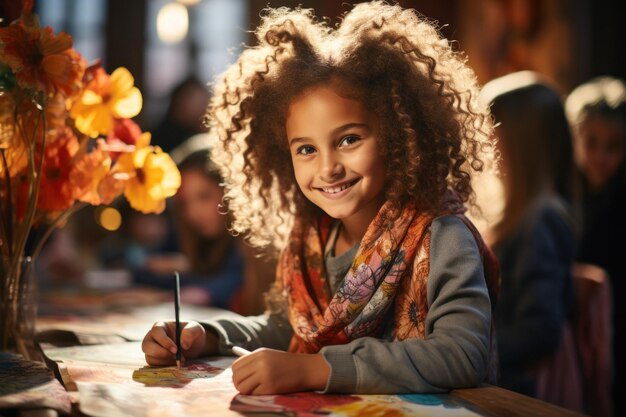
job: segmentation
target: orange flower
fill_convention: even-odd
[[[116,177],[114,171],[110,171],[100,182],[98,185],[98,193],[101,200],[101,204],[108,204],[112,203],[114,199],[121,195],[124,189],[126,182]]]
[[[132,151],[136,148],[144,147],[150,145],[151,136],[149,132],[142,133],[141,129],[135,122],[130,119],[116,119],[114,123],[114,127],[107,136],[106,141],[108,146],[109,154],[114,161],[120,156],[121,152],[128,151]]]
[[[167,153],[163,153],[159,147],[148,146],[123,155],[118,160],[116,167],[117,171],[127,175],[128,179],[125,186],[124,195],[134,209],[144,213],[161,213],[165,208],[165,199],[175,194],[180,185],[181,177],[175,163]]]
[[[59,137],[49,143],[46,147],[41,176],[37,206],[39,210],[46,211],[60,211],[69,208],[75,201],[70,178],[70,174],[72,166],[72,160],[79,148],[79,144],[77,139],[69,127],[59,133]]]
[[[98,67],[93,72],[87,73],[94,78],[89,82],[76,101],[70,111],[71,117],[75,119],[76,128],[81,132],[91,137],[96,137],[101,134],[105,135],[113,128],[114,118],[132,118],[140,112],[142,105],[142,97],[138,88],[134,86],[134,79],[128,70],[123,67],[117,68],[109,77],[102,68]]]
[[[110,170],[112,162],[108,154],[104,149],[103,141],[99,140],[94,150],[88,154],[83,155],[75,162],[70,174],[70,179],[74,192],[74,197],[80,201],[94,205],[107,204],[111,203],[114,199],[122,193],[124,186],[124,181],[115,179]]]
[[[114,127],[107,136],[107,143],[111,144],[119,141],[125,144],[134,145],[142,133],[141,128],[133,121],[129,119],[115,119]]]
[[[0,58],[5,61],[15,74],[18,84],[27,88],[32,88],[49,93],[61,92],[69,97],[79,89],[85,66],[84,60],[72,47],[72,37],[64,32],[54,35],[50,27],[42,28],[34,26],[26,26],[20,23],[15,23],[0,29],[0,40],[2,44],[0,48]]]

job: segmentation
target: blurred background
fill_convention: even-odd
[[[143,95],[143,109],[135,119],[141,129],[152,133],[152,143],[171,153],[175,159],[188,152],[188,139],[204,132],[201,120],[210,96],[210,81],[233,61],[244,45],[255,44],[254,31],[263,8],[280,6],[314,8],[317,16],[335,25],[350,8],[350,1],[189,0],[34,0],[34,9],[44,26],[51,26],[55,32],[65,31],[73,37],[76,50],[91,63],[99,60],[109,73],[121,65],[130,70]],[[465,52],[482,85],[502,75],[521,70],[534,70],[549,77],[564,97],[580,83],[600,74],[626,78],[626,56],[623,52],[623,12],[618,12],[613,2],[606,0],[404,0],[397,3],[414,9],[440,25],[442,34],[454,42],[454,47]],[[55,233],[41,259],[43,283],[50,284],[58,280],[65,283],[78,282],[99,276],[93,271],[116,268],[123,269],[143,264],[151,254],[179,254],[180,246],[170,207],[163,215],[141,215],[123,203],[105,207],[87,207],[72,217],[68,225]],[[0,0],[1,25],[7,24],[19,15],[21,2],[17,0]],[[105,274],[106,280],[111,283],[111,274]]]
[[[101,59],[105,68],[110,71],[119,66],[128,67],[144,95],[144,108],[137,120],[146,129],[153,127],[164,117],[173,88],[187,78],[194,77],[205,83],[232,62],[244,43],[253,44],[255,40],[252,32],[259,20],[259,13],[266,5],[314,8],[318,17],[326,17],[334,25],[353,2],[322,0],[281,1],[247,0],[35,0],[35,9],[43,25],[49,25],[56,31],[65,31],[74,37],[76,50],[89,60]],[[532,69],[550,76],[566,93],[581,81],[596,75],[626,76],[626,56],[623,52],[625,14],[614,7],[615,1],[601,0],[403,0],[398,4],[414,8],[429,18],[438,21],[445,36],[457,43],[458,48],[466,52],[482,83],[497,76],[521,69]],[[6,23],[19,14],[19,0],[1,0],[0,13]]]
[[[350,2],[338,1],[194,0],[34,0],[34,9],[44,26],[51,26],[55,32],[65,31],[73,37],[77,51],[91,63],[99,60],[109,73],[121,65],[130,70],[143,95],[143,109],[135,119],[141,129],[152,133],[152,143],[171,153],[175,159],[187,151],[188,139],[204,132],[201,120],[210,96],[210,81],[233,61],[244,45],[255,44],[254,31],[263,8],[281,6],[314,8],[317,16],[335,25],[350,7]],[[440,25],[442,34],[453,41],[456,49],[464,51],[481,84],[506,74],[521,70],[533,70],[548,76],[564,97],[579,83],[602,74],[626,79],[626,56],[623,52],[623,16],[609,0],[404,0],[397,3],[414,9]],[[50,241],[48,253],[42,256],[44,282],[84,280],[86,271],[141,265],[149,254],[179,253],[180,246],[170,213],[159,215],[141,215],[122,203],[107,207],[88,207],[73,216],[67,227],[60,229]],[[0,0],[1,25],[7,24],[19,15],[21,2],[17,0]]]
[[[231,64],[246,45],[255,45],[254,31],[263,8],[279,6],[313,8],[316,16],[334,26],[356,1],[322,0],[32,0],[42,25],[71,34],[75,48],[90,64],[99,61],[108,73],[122,66],[129,69],[143,96],[143,111],[133,120],[152,135],[152,142],[171,154],[182,174],[182,187],[161,215],[142,215],[123,201],[106,206],[87,207],[74,214],[66,226],[55,231],[38,261],[38,278],[42,289],[81,288],[114,290],[136,284],[170,290],[173,270],[183,272],[183,303],[218,306],[243,314],[258,314],[264,310],[263,295],[274,279],[275,259],[270,254],[254,252],[241,238],[227,233],[219,172],[209,163],[210,152],[202,118],[211,95],[210,82]],[[399,0],[401,7],[413,8],[440,26],[442,35],[452,41],[455,49],[464,52],[481,85],[502,85],[502,77],[528,69],[547,78],[554,91],[529,83],[528,96],[517,96],[513,108],[501,103],[497,118],[512,130],[498,132],[506,165],[522,167],[506,193],[512,196],[533,187],[527,194],[534,196],[545,189],[534,177],[568,177],[573,169],[573,146],[562,103],[579,85],[601,75],[626,80],[625,26],[626,14],[612,0]],[[528,197],[523,205],[512,197],[504,203],[503,222],[494,224],[508,233],[495,233],[497,254],[503,260],[503,282],[519,278],[529,297],[508,288],[510,300],[535,301],[551,308],[563,297],[563,308],[558,319],[574,315],[580,327],[597,333],[583,339],[602,363],[584,362],[591,369],[600,369],[592,382],[604,408],[589,415],[609,416],[608,382],[612,377],[617,388],[626,378],[626,361],[617,354],[613,371],[612,352],[624,351],[623,331],[614,331],[625,313],[621,298],[626,280],[624,264],[626,221],[623,215],[626,191],[626,84],[612,81],[602,93],[612,100],[584,123],[577,119],[578,131],[578,172],[567,180],[582,182],[582,195],[562,195],[575,211],[582,207],[581,249],[574,260],[574,236],[568,229],[556,238],[565,253],[548,260],[550,253],[534,241],[517,241],[517,230],[532,230],[522,218],[535,201]],[[523,359],[517,351],[534,354],[549,338],[538,331],[553,333],[554,350],[560,334],[545,326],[548,316],[530,320],[540,330],[525,334],[527,322],[519,321],[508,332],[519,346],[510,357]],[[566,286],[561,298],[544,290],[536,291],[531,277],[545,278],[555,288],[562,284],[554,269],[563,266]],[[0,25],[6,25],[20,15],[22,0],[0,0]],[[614,391],[615,415],[623,415],[622,391]],[[504,294],[502,308],[518,309]],[[509,93],[506,88],[493,96],[496,103]],[[538,257],[527,260],[525,249],[532,249]],[[93,310],[93,298],[86,297],[83,305]],[[55,306],[68,304],[69,298],[59,298]],[[507,150],[507,142],[526,146]],[[590,282],[600,289],[594,292],[584,286]],[[538,168],[540,158],[545,162],[544,172]],[[612,317],[609,312],[609,304],[616,305]],[[111,299],[120,300],[120,294],[115,291]],[[503,177],[514,178],[513,169]],[[570,272],[573,260],[580,263]],[[579,280],[571,285],[570,274]],[[592,181],[599,172],[602,181]]]

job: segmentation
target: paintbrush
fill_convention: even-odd
[[[176,356],[175,356],[177,368],[180,368],[181,362],[181,348],[180,339],[181,335],[180,322],[180,280],[179,273],[175,271],[175,321],[176,343]]]
[[[251,352],[241,347],[237,346],[233,346],[232,349],[231,349],[234,354],[238,356],[243,356],[251,353]]]

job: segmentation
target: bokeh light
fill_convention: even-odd
[[[177,3],[168,3],[162,7],[157,16],[157,33],[160,40],[166,43],[177,43],[181,41],[187,36],[189,24],[189,20],[187,8],[183,4]]]

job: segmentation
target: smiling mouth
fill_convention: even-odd
[[[359,181],[359,179],[357,179],[352,181],[344,183],[338,186],[330,187],[324,187],[318,188],[321,190],[326,193],[331,194],[336,194],[345,190],[351,187]]]

